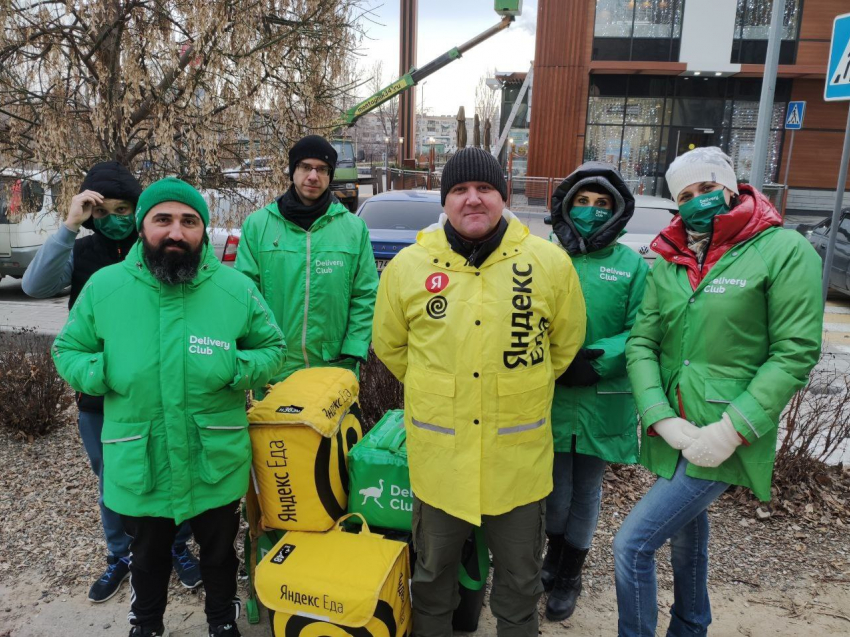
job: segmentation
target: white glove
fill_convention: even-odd
[[[673,449],[682,450],[688,448],[701,434],[701,429],[684,419],[676,417],[662,419],[652,425],[653,430],[667,442]]]
[[[728,415],[724,413],[720,420],[701,428],[698,440],[683,450],[683,454],[686,459],[693,464],[702,467],[716,467],[728,459],[742,442]]]

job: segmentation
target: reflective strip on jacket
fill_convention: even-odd
[[[600,382],[588,387],[564,387],[556,384],[552,412],[555,452],[570,452],[572,447],[572,437],[576,436],[576,452],[595,456],[610,462],[635,463],[638,458],[637,418],[635,405],[626,371],[625,344],[643,298],[648,268],[643,258],[625,245],[616,244],[584,255],[572,256],[572,263],[578,275],[587,308],[587,333],[583,348],[604,350],[604,355],[590,363],[600,376]]]
[[[259,288],[284,333],[288,347],[286,362],[274,382],[284,379],[299,369],[314,366],[341,366],[356,370],[356,360],[367,358],[371,339],[372,321],[378,277],[368,231],[363,221],[334,199],[325,215],[316,220],[308,231],[283,218],[275,201],[248,216],[242,227],[235,268],[249,277]]]
[[[657,239],[665,260],[657,259],[650,273],[643,303],[626,346],[627,366],[643,427],[640,463],[667,479],[674,473],[680,453],[658,436],[647,436],[647,428],[663,418],[680,415],[701,427],[718,421],[725,411],[748,444],[741,444],[732,456],[715,469],[688,464],[688,476],[749,487],[760,500],[770,500],[779,415],[797,389],[803,387],[819,357],[822,335],[821,260],[811,245],[798,233],[777,227],[780,218],[764,196],[741,184],[743,213],[737,209],[715,219],[714,240],[728,242],[728,249],[715,253],[716,261],[700,281],[690,250],[684,250],[685,235],[678,217]],[[735,236],[725,237],[728,226],[734,228]]]
[[[585,305],[575,272],[565,251],[540,238],[531,236],[527,228],[506,209],[509,224],[501,244],[478,269],[465,265],[464,258],[451,250],[440,222],[419,233],[416,244],[401,251],[382,274],[374,320],[374,346],[377,355],[405,386],[405,420],[412,489],[422,501],[478,526],[482,515],[497,515],[545,497],[552,489],[553,440],[550,418],[554,377],[565,371],[585,337]]]
[[[57,369],[75,390],[105,397],[102,435],[104,504],[123,515],[173,518],[178,523],[242,497],[246,492],[252,455],[245,410],[245,390],[266,382],[281,367],[285,352],[283,337],[257,288],[244,275],[220,265],[210,246],[205,247],[199,273],[190,284],[163,285],[147,270],[139,241],[123,262],[97,271],[83,289],[51,350]]]

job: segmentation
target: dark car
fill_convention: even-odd
[[[364,221],[369,231],[377,268],[380,273],[391,259],[401,250],[415,242],[417,233],[424,228],[438,221],[442,210],[439,191],[411,190],[400,190],[382,193],[369,198],[360,207],[357,213]]]
[[[844,208],[841,213],[829,282],[830,289],[837,291],[850,296],[850,208]],[[797,225],[796,230],[805,236],[815,248],[821,258],[825,260],[831,225],[831,218],[827,218],[816,225],[810,227],[803,224]]]

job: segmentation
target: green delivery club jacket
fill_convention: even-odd
[[[628,370],[644,431],[641,448],[641,463],[657,474],[669,478],[673,475],[680,453],[658,436],[645,435],[648,427],[661,419],[680,415],[701,427],[718,421],[725,411],[748,444],[739,446],[732,456],[715,469],[688,464],[688,476],[749,487],[760,500],[770,500],[779,415],[794,393],[806,383],[809,372],[819,357],[822,331],[823,309],[819,284],[821,267],[819,256],[799,233],[773,226],[730,248],[694,289],[684,266],[657,258],[648,279],[644,300],[626,348]]]
[[[626,246],[615,243],[609,246],[585,255],[572,256],[572,262],[579,278],[587,309],[587,331],[583,348],[604,350],[604,355],[590,363],[601,377],[597,384],[587,387],[565,387],[556,384],[552,412],[555,452],[571,452],[572,437],[576,435],[576,452],[596,456],[610,462],[634,463],[638,460],[637,415],[626,368],[625,345],[642,300],[648,268],[642,257]]]
[[[211,248],[205,248],[199,273],[190,284],[163,285],[146,269],[139,241],[123,262],[98,271],[83,289],[51,351],[58,371],[75,390],[105,397],[102,437],[104,465],[104,502],[109,508],[124,515],[165,517],[180,522],[243,497],[248,486],[251,452],[245,409],[245,390],[266,382],[280,369],[285,353],[284,339],[266,304],[253,283],[242,274],[220,265]]]
[[[273,381],[282,380],[298,369],[315,366],[340,366],[355,370],[357,359],[365,359],[368,355],[372,332],[372,320],[378,284],[378,277],[368,231],[363,221],[335,200],[323,216],[316,220],[308,231],[283,218],[275,201],[251,214],[243,225],[235,267],[257,285],[285,334],[288,350],[286,362]]]

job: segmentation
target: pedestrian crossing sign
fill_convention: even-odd
[[[835,17],[829,61],[827,70],[824,100],[829,101],[850,100],[850,13]]]
[[[785,130],[800,130],[802,127],[805,113],[806,103],[805,101],[793,101],[788,103],[788,108],[785,121]]]

